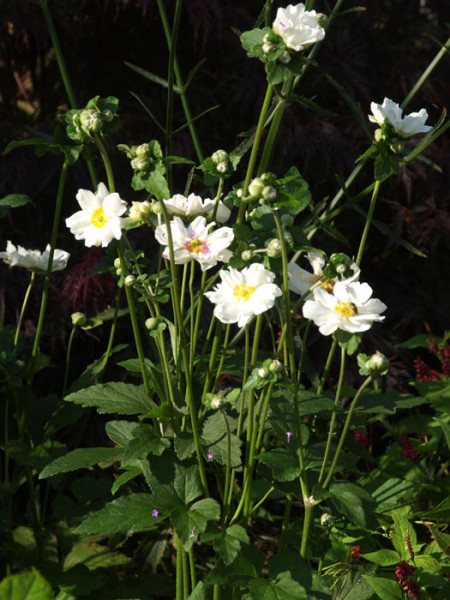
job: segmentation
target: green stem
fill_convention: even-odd
[[[270,489],[264,495],[252,508],[251,513],[255,512],[265,501],[276,488],[274,487],[270,487]]]
[[[317,395],[321,395],[323,391],[326,381],[331,365],[332,360],[334,355],[337,344],[336,339],[333,339],[324,369],[317,391]]]
[[[225,412],[221,409],[220,409],[224,420],[227,433],[227,456],[226,463],[225,480],[223,498],[223,514],[226,518],[228,514],[229,506],[228,502],[231,497],[230,482],[231,484],[231,432],[227,417]]]
[[[248,189],[255,167],[259,148],[266,120],[266,116],[271,103],[273,92],[273,85],[268,84],[265,97],[259,118],[257,126],[250,156],[247,168],[246,176],[244,182],[242,190],[242,198],[236,222],[238,223],[242,223],[247,205],[247,201],[244,200],[248,193]]]
[[[323,479],[329,455],[331,449],[331,445],[334,434],[335,423],[341,400],[341,395],[343,380],[345,369],[346,352],[344,348],[341,348],[341,363],[338,383],[335,395],[334,405],[332,415],[330,422],[328,436],[325,451],[319,476],[318,481],[320,484]]]
[[[330,482],[334,472],[335,467],[339,458],[348,430],[350,426],[352,416],[357,403],[359,399],[364,391],[370,384],[374,376],[372,373],[361,386],[357,392],[352,402],[349,410],[347,416],[335,453],[332,463],[330,467],[328,475],[323,484],[323,488],[326,489]]]
[[[99,151],[104,164],[105,169],[107,177],[108,185],[108,189],[110,193],[115,193],[115,188],[114,177],[112,168],[110,160],[104,144],[100,136],[96,133],[94,133],[93,137]]]
[[[189,595],[189,578],[188,559],[186,551],[182,550],[183,573],[183,600],[188,600],[187,599]]]
[[[30,281],[25,294],[24,299],[18,321],[15,335],[14,340],[14,348],[17,348],[18,343],[20,335],[21,328],[24,315],[28,302],[32,287],[34,282],[35,276],[35,272],[32,271],[31,274]]]
[[[120,307],[120,300],[122,289],[119,287],[116,294],[114,310],[114,315],[110,331],[107,348],[105,352],[105,356],[101,371],[98,377],[98,380],[101,381],[105,372],[108,363],[110,358],[114,340],[117,323],[119,307]]]
[[[45,277],[44,286],[42,294],[40,310],[31,357],[30,384],[33,377],[33,366],[38,354],[40,341],[42,333],[47,303],[50,280],[52,269],[54,253],[60,218],[63,195],[68,165],[64,161],[61,171],[57,194],[51,237],[50,248],[47,271]]]
[[[70,362],[73,340],[77,329],[77,325],[73,325],[69,338],[67,349],[65,369],[64,376],[62,391],[62,396],[64,398],[67,387],[68,378]]]
[[[376,180],[372,195],[364,229],[362,235],[357,256],[355,263],[359,266],[361,262],[371,223],[381,184],[382,181]]]
[[[176,533],[174,533],[174,537],[176,540],[176,600],[184,600],[183,585],[183,560],[182,555],[184,551],[181,541]]]
[[[197,583],[196,573],[195,566],[195,561],[194,556],[193,547],[191,546],[188,552],[189,560],[189,565],[191,581],[191,586],[192,590],[194,589]]]

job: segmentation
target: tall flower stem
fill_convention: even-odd
[[[360,265],[364,251],[373,215],[381,184],[381,180],[376,180],[375,183],[371,199],[364,229],[362,235],[357,256],[355,263],[359,266]]]
[[[325,451],[319,476],[318,481],[321,484],[325,473],[325,469],[327,464],[332,442],[338,409],[341,401],[341,394],[344,374],[345,372],[345,366],[346,352],[343,347],[341,350],[341,363],[338,383],[335,395],[334,405],[332,415],[330,422],[327,441]]]
[[[334,457],[332,462],[327,476],[323,484],[323,488],[326,489],[328,487],[332,477],[344,443],[346,437],[349,429],[354,410],[359,399],[364,391],[370,384],[374,376],[372,373],[365,381],[361,386],[355,395],[347,415],[335,453]]]
[[[252,149],[249,160],[246,174],[242,190],[242,198],[236,222],[238,223],[242,223],[246,209],[247,203],[244,199],[248,193],[248,189],[255,167],[258,153],[263,132],[266,121],[266,117],[271,103],[273,92],[273,86],[268,84],[266,92],[255,133],[255,137],[253,141]]]
[[[23,319],[28,302],[29,298],[33,285],[35,277],[35,272],[31,272],[30,281],[25,294],[24,299],[19,317],[18,321],[15,335],[14,340],[14,347],[16,348],[18,343]]]
[[[68,164],[64,161],[61,171],[57,194],[51,237],[50,248],[47,271],[45,277],[44,286],[42,294],[40,310],[33,347],[31,357],[30,384],[33,377],[33,367],[37,357],[39,349],[39,345],[42,333],[45,316],[47,302],[55,248],[61,212],[62,202]]]
[[[329,352],[322,376],[317,391],[317,395],[321,395],[325,386],[326,381],[331,365],[332,360],[336,349],[337,343],[336,339],[333,339]]]
[[[39,0],[39,3],[43,12],[43,15],[52,44],[54,50],[60,73],[69,103],[72,109],[78,108],[78,106],[66,63],[61,48],[59,41],[50,12],[48,8],[47,0]],[[86,156],[85,159],[92,183],[94,187],[97,187],[98,179],[92,159],[90,156]]]

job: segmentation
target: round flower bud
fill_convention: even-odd
[[[136,147],[135,151],[135,155],[138,157],[142,157],[147,155],[149,151],[149,145],[147,142]]]
[[[341,263],[335,266],[337,274],[343,274],[346,272],[347,268],[345,264]]]
[[[129,287],[134,285],[136,279],[134,275],[127,275],[125,278],[125,282],[124,280],[125,285]]]
[[[133,170],[138,171],[145,171],[150,165],[150,161],[146,158],[142,156],[137,156],[137,157],[131,160],[131,166]]]
[[[117,268],[116,271],[116,275],[118,276],[122,276],[123,274],[123,270],[121,268]]]
[[[117,257],[114,261],[114,266],[117,270],[118,269],[121,267],[121,261],[119,257]]]
[[[259,198],[261,195],[265,187],[266,187],[264,182],[261,178],[257,177],[258,178],[253,179],[248,188],[248,191],[251,196],[255,198]]]
[[[334,522],[335,521],[334,516],[329,513],[323,513],[321,516],[320,521],[321,525],[326,527],[330,527]]]
[[[375,141],[377,141],[378,142],[383,140],[384,138],[384,134],[382,128],[375,130],[374,135]]]
[[[270,363],[269,367],[269,371],[272,373],[279,373],[282,371],[283,367],[282,363],[278,360],[274,360]]]
[[[264,200],[269,201],[267,202],[273,201],[276,199],[277,195],[276,189],[272,186],[267,186],[266,185],[262,191],[262,196]]]
[[[236,192],[237,197],[240,198],[242,197],[243,193],[243,192],[242,188],[239,188]]]
[[[227,162],[224,161],[219,163],[216,166],[216,168],[218,172],[223,174],[227,173],[228,169],[228,165]]]
[[[100,131],[102,127],[103,122],[100,114],[97,110],[93,109],[86,109],[81,112],[80,117],[80,124],[82,129],[87,133],[92,133]]]
[[[159,323],[159,319],[157,318],[148,318],[145,322],[145,327],[150,331],[154,330],[158,325]]]
[[[262,379],[266,379],[269,375],[270,374],[268,368],[266,367],[261,367],[255,370],[258,377]]]
[[[217,164],[228,161],[228,154],[225,150],[221,149],[219,149],[212,154],[211,159]]]
[[[86,321],[86,317],[84,313],[80,312],[76,312],[71,315],[72,324],[75,326],[83,326]]]
[[[219,396],[214,396],[211,400],[210,402],[211,408],[215,410],[219,409],[223,402],[222,398]]]
[[[280,218],[281,222],[284,227],[288,227],[292,226],[294,222],[294,218],[292,215],[288,214],[282,214]]]
[[[316,16],[318,25],[324,28],[327,26],[329,20],[327,15],[326,15],[322,13],[317,13]]]
[[[155,201],[156,202],[152,202],[151,207],[153,213],[157,215],[160,214],[162,214],[162,210],[161,206],[159,202]]]
[[[389,367],[389,360],[381,353],[378,351],[372,355],[366,363],[366,367],[370,370],[375,371],[386,371]]]
[[[291,60],[291,56],[286,50],[281,56],[279,59],[279,61],[283,64],[288,64]]]
[[[276,238],[273,238],[269,243],[267,247],[267,252],[268,256],[272,258],[276,258],[280,256],[282,251],[282,246],[280,240]]]
[[[272,44],[269,42],[265,42],[264,44],[263,42],[262,49],[263,53],[268,54],[272,49]]]
[[[251,259],[253,256],[253,251],[251,250],[244,250],[241,254],[241,256],[242,260],[247,261],[251,260]]]

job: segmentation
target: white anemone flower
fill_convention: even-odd
[[[285,9],[279,8],[272,26],[273,31],[280,36],[287,47],[298,52],[315,43],[324,39],[325,31],[322,27],[318,25],[318,17],[315,10],[305,11],[305,5],[301,3],[296,5],[288,5]]]
[[[369,120],[381,126],[386,122],[390,124],[398,135],[403,138],[408,138],[420,133],[427,133],[433,127],[425,125],[428,115],[427,111],[423,108],[418,112],[414,112],[402,117],[402,110],[399,105],[390,99],[385,97],[381,105],[374,102],[371,103],[371,107],[372,115],[369,115]]]
[[[353,282],[349,284],[345,281],[335,282],[332,294],[319,287],[314,289],[312,300],[307,300],[302,308],[304,317],[313,320],[322,335],[330,335],[338,329],[352,333],[367,331],[375,321],[382,321],[385,317],[380,315],[387,307],[380,300],[371,298],[372,289],[367,283]]]
[[[77,194],[76,198],[82,210],[75,213],[70,217],[66,219],[66,224],[77,240],[85,240],[86,247],[97,246],[101,246],[106,247],[114,239],[120,240],[122,233],[122,229],[125,225],[125,219],[121,217],[127,210],[127,203],[121,199],[118,193],[110,193],[105,184],[99,183],[96,194],[88,190],[80,189]]]
[[[214,222],[208,223],[204,217],[199,216],[186,227],[180,217],[176,217],[170,222],[175,264],[184,264],[192,260],[199,262],[202,272],[216,265],[218,261],[228,262],[233,253],[226,248],[232,243],[234,237],[233,230],[228,227],[222,227],[210,233],[210,229],[214,226]],[[164,224],[157,227],[155,231],[155,237],[159,243],[166,246],[163,252],[163,257],[169,260],[170,254],[168,245],[167,228]]]
[[[50,245],[48,244],[42,253],[37,250],[27,250],[19,245],[16,247],[11,241],[7,241],[6,252],[0,252],[0,258],[11,267],[23,267],[35,272],[46,272],[48,267],[50,252]],[[52,272],[62,270],[66,267],[70,255],[68,252],[55,248],[52,263]]]
[[[265,269],[263,265],[255,263],[241,271],[231,268],[219,272],[222,280],[212,291],[204,293],[206,297],[215,304],[214,316],[224,323],[237,323],[239,327],[244,327],[253,316],[263,313],[273,307],[276,298],[282,295],[281,289],[274,282],[275,274]]]
[[[312,292],[307,294],[311,287],[316,285],[324,276],[323,269],[325,262],[324,258],[320,255],[314,252],[308,252],[306,255],[313,269],[312,273],[300,267],[295,263],[288,263],[288,278],[289,276],[288,286],[291,291],[307,298],[311,298]],[[352,263],[350,267],[354,274],[348,278],[340,279],[349,283],[358,279],[360,270],[356,263]],[[335,283],[334,279],[324,279],[323,283],[318,285],[330,293]]]
[[[216,202],[208,198],[204,199],[192,193],[186,197],[180,194],[176,194],[172,198],[163,200],[169,214],[181,217],[186,217],[190,218],[202,215],[208,217],[213,215],[214,209]],[[215,217],[216,221],[220,223],[224,223],[229,219],[231,212],[229,208],[219,201]]]

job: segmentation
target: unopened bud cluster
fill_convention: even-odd
[[[248,188],[248,193],[252,200],[258,200],[260,204],[263,204],[273,202],[277,197],[277,193],[276,188],[272,185],[273,181],[272,182],[273,177],[269,174],[264,174],[259,177],[254,178],[251,182]]]
[[[389,366],[389,361],[381,352],[377,351],[366,361],[366,366],[368,370],[373,371],[384,371],[388,370]]]
[[[223,149],[219,149],[212,154],[211,159],[215,165],[218,174],[224,175],[231,172],[231,164],[229,156],[227,152]]]
[[[128,215],[131,220],[137,222],[150,222],[150,215],[152,214],[153,210],[152,204],[148,201],[139,202],[133,201],[130,209]]]

